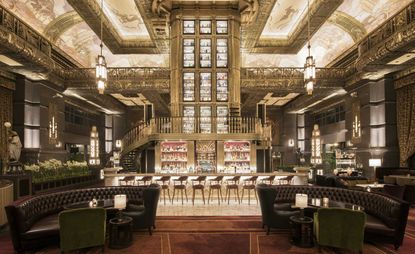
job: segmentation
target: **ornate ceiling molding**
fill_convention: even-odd
[[[360,41],[367,33],[367,31],[364,26],[363,24],[353,17],[343,12],[339,11],[335,11],[326,22],[336,25],[342,29],[352,37],[354,42],[356,43]]]
[[[150,35],[151,40],[141,39],[132,39],[126,40],[121,37],[112,23],[104,14],[103,17],[103,40],[106,46],[110,49],[113,54],[149,54],[160,53],[160,51],[152,41],[153,38],[151,32]],[[101,9],[98,3],[94,0],[79,1],[75,0],[67,0],[68,2],[83,19],[95,33],[99,36],[101,27],[100,18]],[[148,31],[150,32],[150,30],[147,26]]]
[[[106,93],[125,91],[132,91],[141,92],[145,90],[154,89],[158,92],[169,92],[170,72],[169,68],[136,68],[132,67],[130,68],[108,68],[108,84],[106,89]],[[68,89],[85,90],[96,90],[95,79],[95,68],[88,68],[86,69],[79,69],[65,70],[62,74],[65,78],[65,85]]]
[[[274,0],[269,0],[267,1],[260,1],[260,11],[257,20],[251,25],[246,26],[242,25],[242,43],[243,47],[252,53],[265,53],[296,54],[304,46],[307,41],[307,18],[303,18],[295,28],[291,35],[286,39],[260,38],[261,34],[270,15],[273,7],[276,1]],[[332,14],[343,2],[343,0],[315,0],[310,7],[310,33],[311,37],[317,31]]]
[[[79,24],[79,23],[83,22],[83,20],[78,14],[76,11],[70,11],[59,16],[47,25],[44,30],[44,34],[52,43],[56,43],[56,42],[62,34],[75,25]]]
[[[370,65],[385,65],[393,59],[401,55],[411,49],[413,49],[413,44],[415,41],[415,17],[412,13],[415,8],[415,3],[413,2],[398,13],[373,32],[368,35],[360,42],[358,47],[359,51],[359,56],[356,62],[356,67],[359,71],[369,69],[370,71]]]
[[[0,5],[0,45],[2,46],[0,49],[0,54],[4,54],[21,63],[24,63],[24,66],[18,67],[13,67],[11,66],[7,68],[8,70],[35,78],[54,69],[55,66],[54,61],[51,61],[51,52],[52,46],[50,42],[27,25],[21,20],[2,7]]]
[[[270,91],[274,90],[291,92],[304,93],[304,81],[303,68],[241,68],[241,89],[262,89]],[[346,76],[346,69],[342,68],[317,68],[316,77],[318,83],[315,87],[316,90],[322,90],[327,89],[331,90],[334,88],[342,88],[344,84],[344,80]]]

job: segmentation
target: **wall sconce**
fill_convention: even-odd
[[[120,140],[116,140],[115,145],[116,148],[121,148],[122,146],[122,141]]]
[[[288,142],[288,146],[290,147],[294,147],[295,141],[294,143],[294,139],[289,139]]]
[[[98,165],[100,164],[99,153],[99,140],[97,128],[96,126],[93,126],[91,131],[90,138],[90,157],[89,161],[91,165]]]
[[[319,126],[316,123],[312,132],[311,145],[311,163],[315,165],[320,164],[322,163],[321,150],[321,143]]]

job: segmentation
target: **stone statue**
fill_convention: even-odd
[[[17,132],[12,130],[10,122],[7,122],[3,125],[5,126],[7,130],[8,140],[8,146],[9,158],[9,162],[18,162],[20,158],[22,146],[22,144],[18,135]]]

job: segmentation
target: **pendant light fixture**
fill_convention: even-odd
[[[96,61],[96,78],[97,86],[99,94],[104,94],[105,86],[106,88],[107,78],[107,67],[105,58],[103,55],[103,42],[102,38],[103,30],[103,10],[104,12],[103,5],[103,0],[101,0],[100,24],[100,53],[97,58]]]
[[[307,49],[308,47],[308,54],[304,67],[304,77],[305,87],[308,95],[312,95],[314,85],[316,81],[315,60],[314,60],[312,55],[311,55],[310,34],[310,4],[309,6],[310,0],[308,0],[307,10],[308,22],[307,32],[308,32],[307,36],[308,44]]]

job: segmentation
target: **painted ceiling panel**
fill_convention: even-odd
[[[74,26],[61,35],[57,42],[57,45],[86,67],[91,67],[95,66],[95,60],[100,50],[99,46],[100,40],[84,21],[83,22]],[[104,45],[103,53],[106,58],[108,67],[168,67],[169,59],[167,54],[156,54],[152,55],[148,54],[113,55]]]
[[[323,67],[354,44],[354,42],[351,36],[339,27],[333,24],[325,23],[319,30],[311,40],[311,53],[316,60],[316,67]],[[242,67],[303,67],[307,53],[307,47],[306,45],[295,55],[271,54],[258,54],[242,53]]]
[[[0,0],[0,3],[17,16],[23,19],[27,23],[34,29],[42,35],[46,26],[52,21],[59,16],[63,14],[74,10],[65,0]]]
[[[272,10],[267,22],[261,35],[261,38],[271,38],[286,39],[298,24],[303,17],[306,13],[307,7],[307,0],[298,0],[294,1],[290,0],[277,0]],[[312,4],[313,0],[310,0],[310,5]]]
[[[357,20],[361,22],[367,31],[369,33],[389,18],[391,17],[411,2],[412,0],[352,0],[344,0],[343,4],[338,8],[338,10],[346,13],[353,17]]]
[[[104,6],[104,13],[109,19],[117,30],[119,34],[123,39],[146,38],[150,38],[147,30],[139,12],[135,3],[134,0],[104,0],[103,4]],[[96,1],[101,7],[101,0],[96,0]]]

